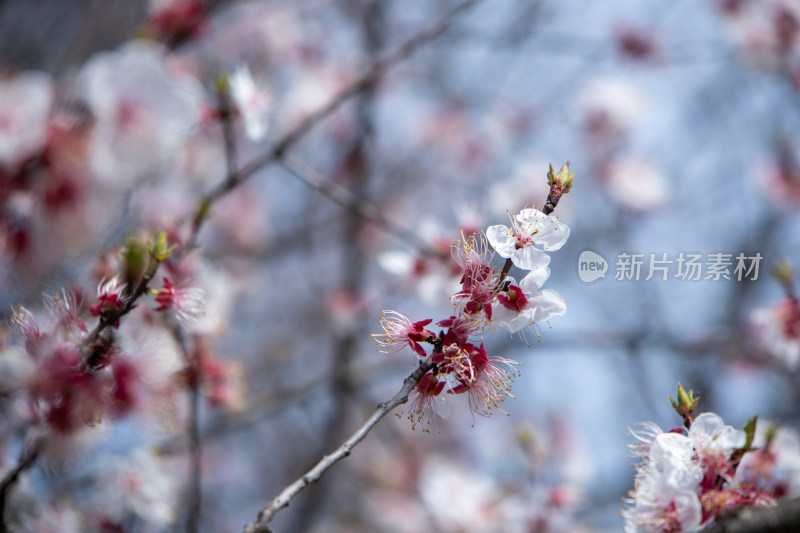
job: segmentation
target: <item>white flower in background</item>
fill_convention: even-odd
[[[52,81],[49,75],[43,72],[30,72],[19,73],[11,79],[0,81],[0,165],[11,169],[33,155],[45,145],[48,127],[48,122],[53,102],[54,90]]]
[[[598,80],[588,83],[578,99],[578,111],[582,118],[586,129],[591,136],[601,139],[613,139],[625,136],[647,108],[647,103],[644,94],[634,85],[627,81],[620,79],[611,78]]]
[[[696,489],[689,484],[684,485],[676,484],[668,471],[661,471],[652,464],[643,464],[637,473],[634,490],[626,502],[628,506],[623,511],[625,533],[661,533],[669,531],[696,531],[700,526],[702,518],[702,508]]]
[[[163,48],[143,41],[133,41],[117,51],[98,54],[87,62],[79,76],[80,85],[87,102],[96,119],[91,140],[90,166],[100,179],[125,185],[158,170],[159,166],[171,163],[179,153],[188,135],[200,116],[201,95],[198,86],[188,79],[175,77],[167,69]]]
[[[729,425],[724,424],[723,419],[714,413],[706,412],[696,417],[689,430],[689,437],[692,441],[696,453],[700,456],[721,455],[727,460],[735,449],[744,446],[746,438],[744,431],[736,429]]]
[[[528,208],[515,215],[511,213],[511,228],[504,225],[498,225],[490,226],[486,231],[486,236],[489,242],[501,257],[510,258],[517,267],[527,270],[533,270],[545,268],[549,264],[550,258],[544,251],[552,251],[560,249],[566,241],[570,232],[569,227],[553,216],[544,214],[536,209]]]
[[[750,320],[755,328],[756,341],[762,349],[786,365],[789,370],[796,370],[800,364],[800,303],[794,298],[787,297],[773,307],[758,309],[752,313]]]
[[[694,461],[693,441],[687,436],[676,433],[660,433],[656,425],[648,425],[644,438],[636,437],[645,442],[654,436],[649,445],[649,455],[645,455],[642,462],[637,468],[635,487],[626,501],[627,506],[623,511],[626,533],[661,533],[667,531],[694,531],[699,527],[702,517],[702,509],[698,494],[700,482],[703,477],[702,469]]]
[[[800,34],[797,28],[797,22],[800,18],[800,4],[794,0],[763,0],[756,2],[725,2],[720,4],[731,38],[740,49],[745,60],[753,67],[760,69],[780,69],[786,67],[786,60],[792,58],[797,52],[800,45]]]
[[[495,531],[498,525],[493,517],[493,507],[497,505],[500,496],[498,488],[490,477],[471,472],[454,463],[439,457],[427,461],[420,472],[419,489],[422,502],[442,531]]]
[[[653,423],[642,424],[642,429],[633,434],[639,442],[632,447],[634,454],[642,457],[642,461],[636,468],[635,488],[630,494],[623,512],[626,533],[662,533],[668,531],[697,531],[703,520],[707,521],[723,510],[739,496],[733,492],[721,492],[719,482],[720,478],[730,484],[734,468],[731,462],[732,453],[745,444],[745,432],[724,424],[719,416],[711,412],[699,414],[685,433],[677,429],[665,434]],[[763,498],[754,501],[767,501]]]
[[[695,457],[692,439],[682,434],[669,432],[661,434],[656,437],[650,449],[648,468],[652,468],[664,476],[664,481],[675,487],[696,489],[703,477],[703,472],[699,465],[694,461]]]
[[[117,458],[102,471],[98,480],[98,489],[93,494],[96,510],[120,523],[133,518],[141,521],[146,531],[160,531],[175,520],[175,500],[179,490],[176,484],[167,474],[163,466],[154,453],[141,448],[130,457]]]
[[[605,169],[604,184],[612,198],[622,206],[635,211],[650,211],[661,207],[667,203],[671,197],[671,189],[668,181],[658,168],[647,160],[636,158],[613,159]]]
[[[33,374],[35,367],[32,357],[22,348],[9,345],[0,349],[0,396],[7,396],[18,391],[24,387],[29,377]]]
[[[229,77],[230,96],[242,118],[246,134],[251,141],[259,141],[266,136],[274,101],[272,93],[265,87],[257,85],[249,69],[245,66],[240,66]]]
[[[768,421],[759,419],[753,444],[755,450],[744,455],[737,469],[734,481],[738,484],[750,486],[764,493],[772,494],[777,497],[786,498],[795,498],[800,496],[800,435],[792,429],[785,427],[775,427]]]
[[[454,269],[451,260],[451,246],[455,243],[451,231],[446,230],[436,219],[427,218],[420,221],[418,225],[417,234],[421,240],[433,253],[429,255],[421,252],[413,252],[402,250],[392,250],[381,253],[377,259],[378,265],[387,273],[403,278],[412,284],[418,295],[425,303],[436,305],[458,291],[460,287],[459,280],[461,273],[458,269]]]
[[[122,354],[130,354],[130,358],[139,370],[139,379],[143,386],[149,389],[148,397],[154,396],[158,392],[169,390],[174,384],[174,375],[185,367],[185,362],[179,346],[170,332],[163,328],[147,327],[143,324],[132,322],[124,322],[121,327],[118,339]]]

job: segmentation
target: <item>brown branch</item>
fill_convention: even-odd
[[[456,5],[439,19],[402,44],[387,53],[374,62],[364,73],[353,81],[350,85],[321,108],[313,113],[291,130],[283,135],[269,151],[252,161],[236,172],[229,174],[223,182],[204,196],[199,203],[192,219],[191,234],[187,242],[196,242],[196,236],[206,218],[211,205],[240,185],[258,171],[282,157],[291,147],[314,127],[332,114],[346,102],[373,86],[379,77],[395,64],[411,55],[416,49],[437,37],[446,30],[458,16],[482,0],[466,0]]]
[[[189,437],[190,461],[189,502],[187,506],[187,533],[196,533],[198,529],[202,498],[202,451],[199,427],[200,391],[195,377],[189,386],[190,402],[190,416],[188,433]]]
[[[194,533],[198,532],[200,514],[202,507],[202,448],[199,427],[199,418],[201,394],[200,389],[199,360],[190,353],[185,337],[180,327],[176,325],[171,330],[173,337],[179,346],[186,364],[187,386],[189,394],[189,418],[187,431],[190,459],[188,489],[187,518],[186,529],[187,533]]]
[[[37,443],[30,447],[28,451],[24,450],[21,454],[19,462],[15,468],[7,473],[0,484],[0,533],[10,533],[6,523],[5,511],[8,495],[11,489],[17,482],[22,473],[33,466],[39,454],[39,444]]]
[[[82,340],[78,347],[85,359],[85,353],[87,348],[91,347],[105,329],[114,324],[133,309],[137,300],[147,291],[148,285],[155,275],[159,266],[160,262],[154,258],[151,258],[152,263],[148,268],[139,283],[133,291],[127,298],[123,307],[108,313],[103,313],[94,329]]]
[[[404,380],[403,385],[396,395],[389,400],[379,405],[375,412],[340,446],[331,453],[325,456],[313,467],[303,475],[285,488],[279,495],[272,499],[266,507],[259,512],[256,522],[248,525],[244,529],[244,533],[270,533],[269,524],[277,512],[288,506],[291,500],[311,484],[319,480],[323,474],[341,460],[349,456],[353,448],[362,441],[373,428],[390,412],[398,406],[407,402],[409,393],[414,390],[422,377],[435,365],[428,361],[420,364],[418,368]]]
[[[795,533],[800,531],[800,497],[795,499],[780,501],[777,506],[762,508],[754,508],[750,507],[738,509],[724,515],[704,531],[708,533]]]

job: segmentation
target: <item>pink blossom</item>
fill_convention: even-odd
[[[534,269],[515,286],[513,278],[509,278],[510,283],[506,289],[498,294],[497,301],[494,305],[494,316],[491,324],[494,331],[505,329],[511,333],[518,333],[529,327],[538,335],[537,330],[538,325],[556,316],[563,315],[566,311],[566,305],[562,297],[555,291],[551,289],[539,289],[549,276],[549,268]]]
[[[422,425],[423,431],[427,432],[436,425],[436,415],[446,417],[447,413],[443,399],[440,395],[444,389],[446,381],[440,379],[433,372],[427,372],[420,380],[415,389],[411,392],[408,407],[408,417],[412,424],[412,429],[416,429],[417,425]]]
[[[157,291],[155,297],[155,302],[159,304],[155,311],[172,311],[181,324],[190,329],[196,324],[198,320],[205,312],[205,308],[206,296],[203,290],[196,288],[187,288],[179,289],[173,286],[169,279],[164,276],[162,288]]]
[[[70,433],[88,424],[98,423],[105,415],[106,395],[111,382],[107,372],[94,373],[83,370],[81,355],[74,348],[67,346],[56,346],[40,360],[29,385],[29,393],[34,409],[52,430],[63,434]]]
[[[158,39],[170,45],[176,44],[183,40],[198,37],[201,33],[205,23],[206,15],[202,0],[150,0],[150,14],[147,21],[148,25]]]
[[[784,364],[790,369],[796,369],[800,363],[800,305],[796,298],[789,296],[771,308],[759,309],[752,313],[751,320],[755,327],[756,338],[760,346],[768,353]]]
[[[646,100],[640,89],[626,80],[618,78],[606,78],[592,81],[586,84],[584,89],[579,97],[578,106],[578,112],[582,118],[589,141],[602,151],[606,150],[625,139],[639,120],[647,106]]]
[[[454,260],[463,273],[460,282],[462,289],[452,297],[453,301],[462,306],[466,314],[477,315],[483,312],[489,321],[492,317],[492,303],[496,297],[499,279],[499,274],[490,264],[493,254],[489,253],[488,243],[483,235],[474,235],[470,237],[465,237],[453,248],[451,253]]]
[[[37,319],[31,312],[22,306],[12,308],[11,326],[20,338],[27,343],[37,340],[41,335]]]
[[[604,186],[613,199],[623,207],[638,212],[655,210],[664,206],[670,199],[672,195],[672,189],[670,183],[659,168],[649,160],[637,157],[613,158],[601,168],[601,176]]]
[[[426,357],[427,353],[419,343],[424,342],[430,342],[436,339],[436,334],[424,328],[433,321],[428,319],[412,323],[407,317],[395,311],[383,311],[380,324],[385,333],[372,335],[373,339],[377,342],[380,347],[381,351],[388,352],[398,351],[407,345],[420,357]]]
[[[449,376],[454,380],[449,392],[453,394],[468,393],[469,406],[471,411],[482,416],[491,416],[493,409],[499,409],[499,405],[510,395],[510,386],[517,372],[511,370],[512,366],[518,364],[514,361],[498,357],[489,358],[483,344],[478,347],[469,343],[449,344],[443,347],[442,351],[433,355],[431,360],[439,365],[438,373]],[[504,365],[507,369],[501,368],[498,364]]]
[[[77,300],[75,293],[71,289],[62,288],[60,292],[53,295],[43,293],[44,306],[45,310],[52,318],[60,330],[68,335],[79,335],[87,332],[87,326],[85,321],[80,317]]]
[[[88,308],[88,312],[93,316],[98,317],[105,314],[122,309],[125,305],[125,301],[122,295],[126,284],[120,282],[119,277],[115,276],[108,279],[101,281],[97,290],[98,298],[97,302]],[[112,326],[118,328],[120,323],[119,318]]]

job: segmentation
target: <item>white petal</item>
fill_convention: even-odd
[[[535,306],[534,321],[541,322],[548,320],[553,317],[565,314],[566,310],[566,304],[562,297],[555,291],[551,289],[545,289],[532,298],[529,298],[528,306]]]
[[[565,224],[552,217],[548,217],[549,219],[540,226],[540,231],[534,237],[536,245],[541,246],[544,250],[553,251],[560,249],[568,239],[570,232],[570,228]]]
[[[549,268],[545,267],[543,268],[539,268],[531,271],[520,281],[519,286],[526,294],[534,294],[544,285],[550,274]]]
[[[702,517],[702,507],[697,494],[691,491],[683,491],[674,497],[675,510],[677,511],[682,528],[682,531],[695,531],[700,525]]]
[[[529,246],[515,251],[511,257],[514,265],[522,269],[531,271],[547,267],[550,261],[550,256],[544,252],[533,247]]]
[[[487,228],[485,233],[488,241],[501,257],[510,258],[515,250],[515,246],[514,239],[511,237],[509,228],[503,225],[494,225]]]
[[[665,433],[657,436],[651,447],[651,459],[661,472],[674,468],[679,468],[691,462],[693,451],[693,444],[691,439],[679,433]]]
[[[378,256],[378,263],[384,270],[393,275],[402,276],[410,274],[413,267],[414,258],[408,253],[401,251],[389,251]]]
[[[705,412],[696,417],[691,426],[689,432],[689,436],[694,440],[698,438],[710,438],[717,429],[725,425],[721,417],[711,412]]]

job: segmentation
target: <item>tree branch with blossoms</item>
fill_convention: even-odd
[[[125,252],[127,268],[126,276],[131,283],[136,283],[131,290],[131,284],[120,284],[116,278],[112,278],[101,285],[98,289],[98,302],[88,310],[93,315],[99,317],[98,323],[81,341],[79,349],[86,355],[104,331],[111,326],[118,328],[120,320],[134,308],[138,299],[145,294],[162,261],[170,255],[177,245],[168,246],[166,231],[157,236],[157,240],[146,249],[144,244],[134,239],[129,242]],[[95,363],[89,360],[84,361],[90,369]]]
[[[56,325],[54,331],[41,335],[34,315],[21,307],[14,312],[14,325],[38,367],[29,395],[43,424],[58,433],[68,434],[87,424],[93,424],[110,415],[115,416],[130,408],[134,401],[129,380],[135,377],[137,370],[123,358],[118,357],[115,335],[108,330],[120,328],[121,321],[136,307],[141,297],[151,292],[150,285],[160,266],[173,250],[167,243],[166,233],[162,233],[151,246],[137,237],[130,238],[123,248],[119,273],[102,279],[98,286],[97,299],[87,310],[98,322],[89,330],[81,316],[82,294],[80,301],[69,289],[56,296],[45,295],[45,306]],[[480,0],[469,0],[457,4],[439,19],[396,48],[374,60],[363,74],[352,82],[344,91],[281,138],[269,153],[238,169],[233,126],[234,111],[227,84],[222,84],[218,91],[218,115],[222,128],[226,165],[226,177],[221,185],[203,198],[194,214],[187,243],[173,258],[176,262],[195,246],[198,233],[214,201],[236,187],[262,167],[281,158],[294,143],[350,99],[371,89],[385,71],[446,30],[455,19]],[[199,376],[194,376],[190,384],[189,438],[191,450],[190,494],[187,531],[195,531],[198,526],[200,502],[200,442],[198,422]],[[154,311],[174,311],[179,319],[192,313],[193,296],[175,287],[166,276],[154,300],[161,306]],[[22,455],[19,464],[3,482],[3,502],[21,474],[32,466],[40,454],[38,446],[33,451]],[[170,42],[183,31],[192,36],[197,28],[164,27],[164,41]],[[60,342],[67,341],[63,347],[38,353],[42,338],[58,337]],[[94,62],[89,69],[90,74],[102,76],[112,60],[107,56]],[[158,153],[176,145],[155,134],[149,147]],[[123,121],[135,116],[130,102],[123,101],[123,112],[116,117]],[[176,98],[174,102],[188,120],[190,107],[184,98]],[[150,171],[148,165],[143,163],[126,170],[133,174]],[[157,25],[170,23],[173,13],[165,12],[166,19],[149,21]],[[195,8],[197,4],[181,3],[177,8]],[[203,18],[198,11],[198,17],[190,18],[199,24]],[[121,136],[120,143],[134,140]]]
[[[380,322],[384,332],[373,336],[383,352],[393,352],[409,347],[418,359],[418,366],[404,381],[400,390],[389,400],[379,405],[374,414],[340,446],[303,475],[285,488],[260,511],[255,522],[245,527],[244,533],[266,533],[275,514],[289,505],[290,501],[338,462],[345,458],[390,411],[408,402],[414,394],[408,416],[414,428],[419,424],[426,433],[440,413],[443,394],[466,395],[471,413],[489,417],[511,393],[510,385],[517,373],[515,361],[489,356],[482,341],[479,346],[470,341],[485,332],[503,329],[524,336],[523,330],[531,327],[538,336],[537,325],[565,312],[565,302],[554,290],[540,288],[549,276],[549,255],[545,252],[559,249],[569,237],[569,228],[552,216],[533,208],[525,208],[518,214],[511,213],[512,226],[496,225],[487,229],[485,234],[464,236],[452,251],[453,259],[462,270],[461,290],[452,297],[456,314],[436,323],[441,329],[438,334],[425,328],[434,321],[429,319],[414,322],[396,311],[384,311]],[[551,214],[561,197],[571,188],[575,173],[570,173],[568,163],[556,174],[551,166],[547,176],[550,192],[547,210]],[[517,285],[513,278],[507,279],[512,264],[531,272]],[[506,262],[501,272],[490,266],[495,253],[489,251],[490,244]],[[431,345],[430,353],[425,349],[425,344]]]
[[[460,15],[483,0],[466,0],[457,4],[438,19],[400,45],[378,58],[358,77],[330,101],[280,137],[269,151],[251,161],[236,171],[228,174],[222,183],[202,197],[191,219],[190,237],[187,242],[194,243],[201,228],[208,216],[211,206],[217,201],[236,188],[258,171],[282,158],[288,150],[317,125],[330,116],[344,104],[373,86],[376,82],[388,69],[409,56],[420,47],[444,33]]]
[[[122,251],[121,272],[124,282],[117,276],[102,280],[98,286],[97,301],[87,309],[99,321],[89,332],[75,294],[71,290],[63,289],[54,296],[43,294],[44,306],[54,326],[50,332],[42,332],[36,315],[21,306],[12,309],[11,326],[25,343],[26,351],[39,365],[39,371],[29,385],[30,401],[37,415],[33,418],[52,432],[52,436],[68,434],[85,423],[94,423],[104,418],[125,412],[133,401],[124,382],[131,376],[131,369],[117,358],[113,338],[106,334],[109,328],[119,329],[122,318],[134,309],[141,297],[149,292],[149,285],[162,262],[169,257],[177,245],[170,246],[165,232],[152,239],[131,238]],[[46,437],[39,436],[34,444],[23,450],[18,465],[7,474],[0,488],[0,531],[6,531],[5,501],[22,473],[32,467],[46,445]]]
[[[302,476],[289,485],[279,494],[263,509],[259,513],[256,521],[244,527],[244,533],[266,533],[270,531],[269,524],[277,512],[288,506],[291,500],[311,484],[319,480],[330,468],[343,459],[349,456],[354,447],[361,442],[378,423],[395,408],[407,402],[410,393],[417,387],[420,380],[434,365],[430,362],[424,362],[410,375],[405,379],[402,388],[389,400],[379,405],[375,412],[338,448],[326,456]]]
[[[630,493],[622,512],[626,531],[641,533],[672,531],[677,532],[693,532],[705,526],[708,531],[727,532],[762,531],[795,531],[800,518],[796,499],[776,508],[792,486],[796,460],[798,436],[792,431],[773,424],[759,423],[756,416],[740,430],[725,424],[719,415],[709,412],[695,414],[700,398],[679,384],[677,400],[670,398],[670,402],[683,421],[682,425],[666,432],[652,422],[647,422],[630,431],[637,441],[629,447],[633,455],[641,457],[641,463],[636,466],[635,488]]]
[[[323,177],[300,161],[283,157],[277,163],[294,177],[313,190],[319,193],[373,225],[396,237],[423,254],[430,256],[440,255],[431,246],[421,240],[416,234],[404,227],[395,224],[384,216],[377,207],[356,196],[348,189],[339,185],[334,181]]]

